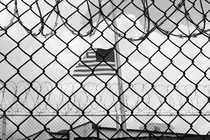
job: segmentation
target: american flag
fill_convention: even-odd
[[[90,48],[86,53],[84,58],[79,62],[74,71],[73,76],[84,76],[101,75],[114,75],[116,72],[116,66],[114,54],[114,49],[113,48],[105,50],[106,49],[94,49]]]

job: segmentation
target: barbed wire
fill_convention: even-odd
[[[157,29],[165,35],[168,36],[174,36],[182,38],[187,38],[196,37],[200,35],[204,35],[210,37],[209,28],[207,30],[207,24],[209,21],[207,17],[209,10],[205,12],[203,5],[205,4],[200,0],[199,4],[201,11],[195,8],[195,1],[193,2],[184,0],[180,0],[180,1],[177,5],[175,1],[169,0],[172,4],[167,10],[163,11],[157,6],[155,0],[141,0],[142,5],[137,5],[132,1],[129,2],[121,0],[117,5],[111,1],[106,1],[98,0],[97,4],[93,3],[91,0],[83,1],[76,7],[72,4],[70,2],[66,1],[73,9],[77,9],[73,13],[66,18],[63,14],[60,9],[61,9],[60,5],[64,0],[56,0],[54,5],[46,1],[47,5],[51,7],[50,11],[43,16],[42,10],[40,7],[39,1],[35,1],[30,5],[23,1],[26,5],[30,7],[29,9],[20,15],[19,10],[18,0],[13,0],[6,4],[0,1],[0,4],[6,7],[2,10],[5,10],[9,3],[13,3],[14,7],[13,13],[9,12],[13,16],[10,20],[9,24],[4,26],[0,26],[0,31],[6,32],[8,28],[17,23],[19,23],[27,32],[35,37],[39,35],[46,37],[53,35],[59,27],[64,26],[74,35],[82,37],[91,36],[95,34],[99,25],[103,22],[105,22],[108,28],[120,37],[125,38],[131,41],[139,41],[144,40],[151,33]],[[142,35],[136,38],[132,37],[127,37],[126,34],[132,27],[125,32],[121,31],[118,27],[113,27],[112,21],[117,19],[109,19],[110,15],[118,9],[122,10],[118,16],[124,15],[129,19],[124,12],[124,10],[120,9],[121,5],[127,2],[126,6],[133,5],[137,8],[141,14],[137,18],[133,24],[136,28]],[[187,25],[189,33],[188,34],[182,31],[178,26],[181,21],[178,21],[178,23],[172,22],[175,24],[176,28],[180,33],[175,34],[174,29],[171,31],[162,28],[161,26],[173,16],[177,12],[182,13],[186,22],[190,22],[195,28],[191,33],[189,30],[189,25]],[[79,7],[85,3],[87,7],[87,11],[89,18],[81,14],[83,18],[89,21],[79,29],[75,29],[69,22],[68,24],[68,18],[76,13],[80,13],[79,11]],[[30,11],[39,18],[39,23],[30,29],[24,23],[21,19],[22,15]],[[153,6],[163,13],[163,15],[158,22],[153,20],[151,16],[150,7]],[[192,19],[192,15],[190,14],[190,10],[194,8],[202,17],[201,22],[197,23]],[[116,6],[113,10],[111,8],[107,15],[102,8],[109,4]],[[56,14],[53,27],[50,27],[47,23],[49,19],[53,14],[54,12],[55,16]],[[139,20],[142,17],[144,17],[143,29],[138,28],[135,22]],[[91,5],[98,9],[98,13],[92,14],[92,13]],[[38,13],[34,12],[31,7],[35,4],[38,10]],[[88,25],[91,28],[85,33],[81,33],[82,30],[87,28]],[[97,20],[94,26],[93,17],[98,16]],[[40,26],[37,32],[33,32],[33,30],[39,26]],[[44,31],[47,28],[51,31],[45,34]],[[188,2],[193,6],[187,8]],[[172,7],[174,7],[170,14],[166,13],[171,10]],[[59,26],[59,18],[62,23]],[[114,28],[117,28],[117,32],[114,31]],[[203,22],[203,26],[198,26]]]
[[[117,93],[117,88],[118,84],[115,83],[109,84],[104,88],[104,84],[92,83],[91,82],[83,84],[83,87],[79,87],[79,85],[75,83],[64,83],[57,86],[53,83],[47,82],[35,82],[31,85],[25,81],[15,82],[10,81],[6,84],[0,83],[0,90],[1,94],[0,101],[0,105],[2,112],[3,110],[10,114],[52,114],[56,113],[63,114],[81,114],[82,112],[86,114],[90,114],[105,113],[109,110],[112,113],[116,113],[115,107],[119,109],[119,105],[117,104],[119,96],[114,93]],[[197,88],[193,85],[176,85],[175,87],[171,85],[155,85],[152,90],[150,84],[140,83],[130,84],[128,91],[127,89],[124,93],[125,99],[126,113],[128,114],[132,113],[145,115],[146,114],[154,114],[154,112],[161,115],[169,115],[186,114],[186,115],[198,113],[206,114],[210,113],[208,107],[209,107],[210,85],[199,85]]]

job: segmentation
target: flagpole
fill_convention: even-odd
[[[127,130],[126,125],[125,110],[125,106],[124,108],[125,102],[124,103],[125,98],[124,100],[123,87],[123,83],[121,78],[119,77],[122,77],[122,73],[121,69],[118,68],[121,66],[120,56],[116,53],[119,52],[119,45],[118,40],[117,29],[114,27],[117,27],[117,24],[115,19],[116,17],[114,4],[112,4],[112,12],[113,20],[114,30],[114,34],[115,50],[116,48],[115,55],[116,65],[117,69],[118,79],[118,90],[120,98],[120,109],[121,123],[123,131],[128,131]],[[119,123],[118,117],[119,119],[118,113],[116,117],[116,118]],[[123,132],[122,133],[122,137],[125,137],[125,133]],[[117,129],[119,129],[119,124],[116,124]],[[113,0],[113,3],[115,3],[115,0]],[[119,138],[119,135],[118,136]]]
[[[6,125],[6,119],[5,115],[3,115],[2,122],[2,140],[6,140],[6,127],[7,123]]]

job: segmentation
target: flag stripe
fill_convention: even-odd
[[[99,67],[106,67],[115,68],[115,64],[113,63],[109,64],[111,63],[107,64],[101,63],[96,63],[92,62],[94,63],[89,64],[91,63],[87,64],[88,63],[83,64],[79,64],[77,67],[76,65],[76,68],[81,67],[88,67],[92,68]]]
[[[116,73],[110,72],[111,73],[105,72],[107,73],[100,73],[102,72],[98,73],[86,72],[88,73],[75,73],[74,76],[87,76],[100,75],[114,75]]]
[[[97,59],[96,54],[97,53],[98,53],[97,50],[96,50],[91,49],[87,51],[84,58],[79,62],[74,71],[73,76],[91,76],[95,74],[96,75],[112,75],[116,74],[116,66],[115,62],[108,62],[111,60],[107,61],[104,60],[109,60],[106,58],[106,56],[109,57],[115,57],[111,55],[115,53],[108,54],[106,50],[100,49],[100,53],[102,53],[103,54],[97,54],[103,56],[101,60]],[[110,51],[109,49],[108,52],[114,51],[113,49]]]
[[[95,72],[108,71],[112,72],[114,70],[108,69],[104,69],[106,68],[102,69],[94,69],[93,71]],[[78,69],[74,71],[77,72],[87,72],[91,71],[92,73],[92,70],[88,69]]]
[[[100,72],[102,71],[98,72],[94,71],[94,72],[89,71],[85,72],[79,72],[75,71],[74,76],[91,76],[95,74],[96,75],[114,75],[115,73],[115,71],[109,71],[111,72],[105,71],[107,72]]]

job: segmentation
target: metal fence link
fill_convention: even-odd
[[[112,139],[121,137],[156,138],[165,137],[169,138],[198,137],[203,139],[207,138],[210,132],[210,56],[209,40],[210,36],[210,2],[206,0],[167,0],[163,1],[146,0],[26,0],[0,0],[0,132],[0,139],[17,140],[32,139],[36,140],[51,139],[81,139],[85,137],[95,137],[99,139]],[[85,60],[93,57],[88,50],[94,50],[96,62],[100,58],[109,68],[99,70],[100,75],[95,72],[102,62],[92,69]],[[91,75],[78,77],[73,74],[82,64],[88,68],[82,71],[81,75],[88,71]],[[113,56],[100,55],[96,49],[107,50],[111,48],[115,52]],[[116,74],[102,75],[111,68]],[[113,58],[116,68],[111,67],[110,62]]]

